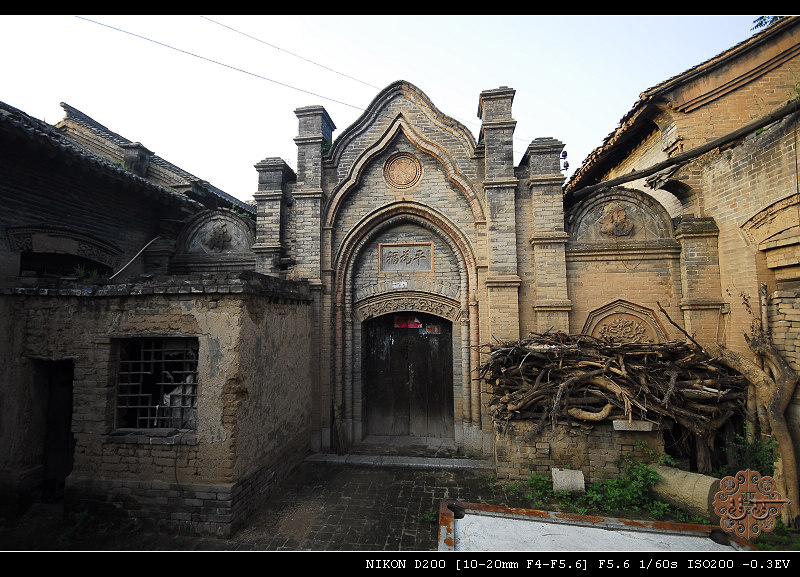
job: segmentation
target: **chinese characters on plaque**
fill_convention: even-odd
[[[398,243],[396,244],[381,244],[379,247],[380,269],[383,272],[396,271],[404,272],[409,271],[433,271],[433,248],[432,243]]]

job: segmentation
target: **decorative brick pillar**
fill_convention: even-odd
[[[488,298],[487,314],[490,336],[502,340],[515,340],[519,338],[519,286],[521,282],[517,269],[516,225],[515,212],[515,193],[518,181],[514,175],[513,136],[516,123],[510,114],[515,90],[505,87],[481,92],[478,115],[482,119],[481,136],[485,145],[485,169],[484,192],[488,209],[487,226],[487,255],[488,269],[486,283]]]
[[[297,173],[297,184],[293,194],[295,215],[295,251],[296,263],[292,277],[309,279],[313,302],[313,324],[321,329],[314,331],[311,338],[312,362],[311,373],[312,387],[315,392],[312,396],[312,445],[315,450],[329,450],[332,445],[331,407],[335,397],[335,377],[330,371],[332,356],[338,358],[332,348],[330,319],[336,314],[331,309],[330,294],[324,293],[331,287],[332,273],[327,257],[323,263],[322,245],[330,246],[330,229],[322,230],[322,209],[327,197],[322,186],[323,148],[332,143],[332,133],[336,128],[325,109],[319,105],[296,109],[295,113],[299,121],[299,134],[294,140],[298,148]]]
[[[676,229],[676,239],[681,243],[681,273],[682,298],[680,304],[683,313],[684,329],[702,344],[714,342],[720,313],[725,305],[721,291],[718,249],[718,240],[719,230],[712,217],[683,217]]]
[[[321,283],[320,261],[321,221],[321,209],[326,197],[322,187],[322,150],[324,145],[331,143],[335,126],[323,107],[319,106],[311,106],[297,109],[295,113],[299,120],[299,135],[294,139],[298,149],[297,174],[297,185],[294,195],[297,234],[296,243],[296,264],[293,276],[309,279],[313,286]]]
[[[544,332],[550,329],[569,332],[569,313],[572,307],[567,290],[565,247],[568,235],[564,230],[564,219],[562,187],[564,178],[560,170],[560,156],[565,144],[553,138],[538,138],[530,144],[523,159],[523,164],[527,162],[530,170],[529,183],[532,201],[531,223],[533,232],[530,241],[532,246],[535,277],[534,332]]]
[[[279,276],[282,270],[282,264],[281,259],[287,256],[282,249],[286,239],[285,206],[288,194],[287,185],[290,180],[294,179],[295,175],[289,166],[280,158],[266,158],[255,165],[258,175],[258,190],[254,195],[257,205],[256,239],[252,248],[256,255],[256,272],[269,275]]]

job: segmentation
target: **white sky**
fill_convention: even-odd
[[[297,124],[295,108],[323,104],[336,126],[334,139],[350,126],[383,88],[400,79],[416,84],[440,110],[465,124],[477,138],[479,92],[504,86],[516,89],[514,104],[516,163],[533,138],[552,137],[565,142],[571,174],[614,128],[643,91],[698,64],[753,35],[754,16],[456,16],[326,15],[322,16],[260,15],[154,15],[52,16],[0,15],[0,100],[52,125],[64,117],[60,102],[71,105],[127,139],[140,142],[157,155],[243,200],[250,200],[258,185],[254,164],[266,157],[280,157],[295,168]]]

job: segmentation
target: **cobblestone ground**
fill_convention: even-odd
[[[100,527],[89,524],[63,523],[59,506],[36,505],[16,526],[0,528],[0,550],[46,550],[229,551],[435,551],[438,546],[438,511],[441,499],[453,499],[476,503],[489,496],[486,470],[364,466],[306,461],[278,493],[273,494],[239,531],[227,539],[202,538],[186,535],[147,534],[118,527]]]

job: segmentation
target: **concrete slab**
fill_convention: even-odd
[[[450,509],[447,505],[453,502],[443,501],[440,507],[439,551],[530,551],[563,552],[614,552],[637,551],[712,552],[754,550],[746,541],[733,538],[723,545],[710,538],[713,526],[635,520],[593,516],[465,503],[458,503]]]

